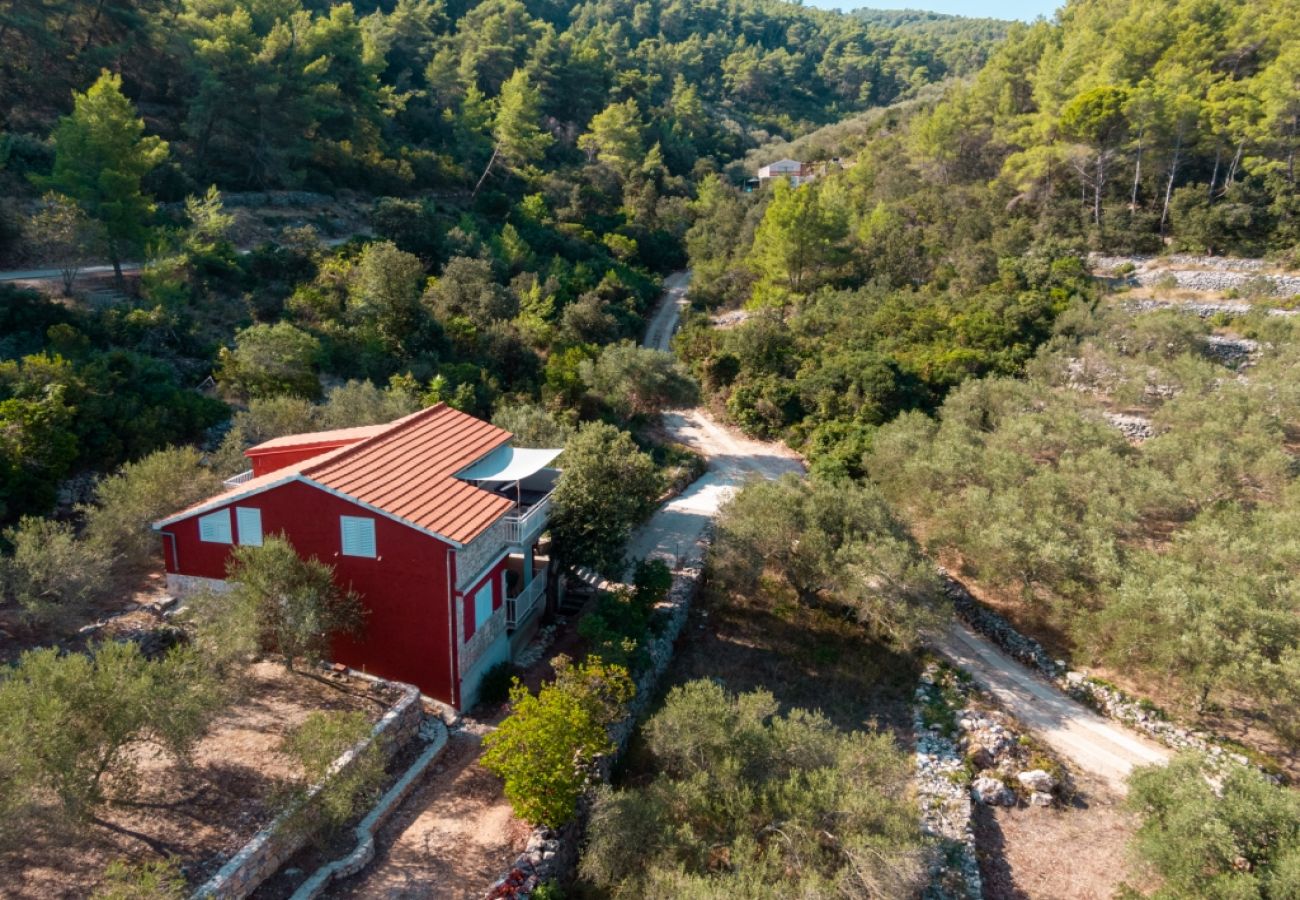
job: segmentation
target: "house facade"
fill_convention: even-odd
[[[260,545],[266,536],[284,534],[300,555],[333,565],[337,582],[358,592],[368,612],[362,635],[335,640],[334,659],[358,670],[418,685],[425,694],[460,710],[474,705],[483,672],[519,651],[538,626],[545,587],[545,562],[537,557],[537,543],[545,529],[558,471],[549,466],[560,451],[514,448],[511,433],[441,404],[388,424],[287,436],[248,449],[251,469],[228,480],[225,492],[153,524],[161,536],[169,589],[179,597],[199,589],[225,590],[226,565],[235,546]]]
[[[817,177],[813,167],[809,164],[790,159],[782,159],[762,167],[758,170],[757,177],[759,185],[775,178],[784,178],[793,186],[798,186],[802,184],[814,181]]]

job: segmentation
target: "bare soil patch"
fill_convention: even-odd
[[[1109,900],[1124,881],[1139,888],[1147,879],[1135,866],[1127,848],[1136,826],[1136,819],[1098,782],[1077,774],[1074,781],[1079,792],[1070,808],[976,806],[975,832],[985,897],[994,900]]]
[[[482,751],[482,737],[490,728],[467,728],[454,731],[443,754],[432,771],[377,836],[377,858],[357,876],[338,885],[326,895],[335,898],[438,898],[442,900],[480,899],[526,842],[530,827],[515,817],[501,792],[500,781],[477,762]]]
[[[480,706],[451,730],[446,750],[376,836],[376,857],[362,872],[331,887],[324,896],[332,898],[376,898],[410,900],[479,900],[525,848],[532,826],[516,817],[504,796],[501,781],[479,764],[484,738],[510,713],[508,703],[490,707]],[[586,654],[586,642],[576,632],[577,615],[557,618],[555,634],[538,661],[518,675],[522,683],[534,692],[555,676],[552,662],[559,653],[579,660]]]
[[[344,689],[308,676],[287,672],[278,663],[262,662],[248,667],[244,697],[221,715],[197,745],[188,768],[161,754],[143,759],[140,796],[128,804],[112,804],[100,812],[101,819],[71,833],[50,828],[27,835],[23,844],[0,852],[0,898],[85,898],[98,886],[106,865],[118,858],[135,862],[178,855],[189,883],[197,887],[277,814],[276,796],[287,780],[299,774],[291,760],[279,751],[286,734],[316,710],[361,711],[376,722],[394,699],[386,694],[372,694],[367,682],[350,682]]]

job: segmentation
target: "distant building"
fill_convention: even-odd
[[[336,639],[332,658],[355,668],[418,685],[424,693],[461,710],[474,705],[482,675],[494,664],[511,659],[538,627],[545,588],[545,568],[535,557],[537,543],[546,526],[558,471],[548,466],[560,450],[515,448],[511,433],[441,404],[387,424],[286,436],[246,450],[252,468],[226,481],[228,490],[154,524],[162,537],[169,590],[180,596],[199,588],[224,589],[229,552],[237,545],[261,545],[264,536],[284,533],[301,556],[314,556],[334,567],[336,581],[359,591],[368,613],[363,636]]]
[[[792,186],[796,186],[813,181],[817,176],[811,165],[791,159],[783,159],[759,168],[757,175],[760,184],[775,178],[785,178]]]

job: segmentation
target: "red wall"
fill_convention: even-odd
[[[424,693],[455,706],[458,702],[453,641],[454,611],[449,601],[449,544],[301,482],[292,482],[231,503],[232,527],[238,536],[233,505],[261,509],[263,535],[284,532],[302,557],[314,556],[335,567],[336,581],[359,591],[368,610],[364,634],[360,639],[342,638],[335,642],[334,659],[359,670],[418,685]],[[199,541],[197,516],[164,527],[163,549],[168,572],[218,579],[225,577],[225,562],[233,546]],[[340,515],[372,516],[375,520],[377,560],[341,555]],[[170,534],[174,536],[177,559],[173,559]]]
[[[258,477],[279,469],[352,443],[356,443],[356,439],[331,442],[320,442],[260,451],[255,453],[246,453],[251,462],[253,477]]]

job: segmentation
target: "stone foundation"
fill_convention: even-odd
[[[218,593],[225,593],[233,589],[230,583],[225,580],[178,574],[167,572],[166,577],[166,585],[168,593],[177,598],[182,599],[200,591],[208,591]]]

